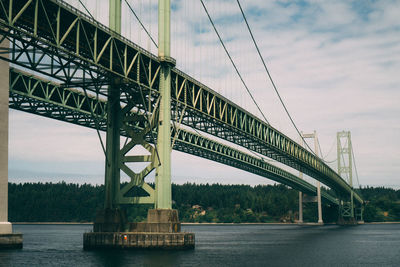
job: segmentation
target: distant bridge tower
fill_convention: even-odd
[[[337,133],[337,154],[338,160],[337,158],[338,166],[338,174],[342,177],[347,177],[349,185],[353,187],[352,172],[352,152],[351,139],[351,135],[350,131],[343,131]]]
[[[303,193],[299,191],[299,223],[303,223],[303,202],[314,202],[316,201],[318,206],[318,224],[323,224],[322,216],[322,212],[321,195],[320,183],[321,182],[317,181],[317,197],[315,201],[315,199],[308,197],[307,199],[303,197]],[[319,156],[318,149],[318,141],[316,131],[312,132],[314,133],[309,134],[305,134],[301,132],[302,137],[301,138],[301,144],[304,145],[304,139],[307,138],[313,138],[314,140],[315,153],[317,157]],[[303,174],[301,171],[299,174],[299,178],[303,178]]]
[[[337,133],[337,151],[338,173],[342,178],[346,178],[349,185],[353,188],[353,161],[354,157],[350,131],[343,131]],[[349,200],[341,200],[339,204],[339,223],[349,224],[363,223],[363,205],[355,205],[354,200],[354,191],[352,190]]]
[[[351,135],[350,131],[343,131],[337,133],[337,151],[338,173],[342,178],[346,179],[350,186],[353,187],[352,166],[353,165],[352,160],[352,152]],[[340,201],[339,212],[340,217],[340,221],[346,220],[351,222],[355,221],[355,210],[354,205],[353,192],[351,192],[350,201]]]

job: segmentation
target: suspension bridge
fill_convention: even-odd
[[[181,232],[177,212],[172,209],[171,184],[171,149],[197,156],[247,171],[289,186],[310,196],[316,196],[319,200],[339,207],[339,218],[344,222],[355,222],[362,219],[363,198],[354,190],[351,178],[348,184],[342,174],[351,172],[351,147],[337,147],[342,157],[346,154],[350,158],[341,162],[338,173],[330,167],[314,152],[305,148],[272,126],[265,120],[259,118],[189,75],[177,69],[175,60],[170,53],[170,0],[159,0],[158,55],[154,55],[121,35],[121,0],[109,0],[109,25],[105,26],[62,0],[0,0],[1,120],[1,196],[0,233],[11,236],[11,227],[7,217],[7,152],[8,108],[15,109],[97,130],[105,156],[105,181],[106,195],[104,209],[99,211],[95,219],[93,232],[84,234],[84,247],[88,249],[100,247],[194,247],[194,234]],[[126,222],[126,214],[119,207],[123,204],[154,204],[154,209],[149,210],[147,222],[139,223]],[[322,190],[288,171],[273,165],[267,158],[274,160],[311,177],[325,185],[331,190]],[[134,172],[128,164],[139,162],[149,164],[140,172]],[[155,189],[144,180],[152,170],[156,170]],[[138,145],[148,150],[147,155],[129,154]],[[131,179],[128,183],[121,187],[121,171]],[[106,132],[106,143],[101,140],[100,131]],[[350,135],[339,133],[337,138],[346,137],[350,140]],[[232,145],[243,147],[255,154],[248,153]],[[16,242],[22,241],[22,236],[14,236]],[[127,138],[125,143],[120,142],[120,136]],[[144,192],[135,195],[138,188]]]

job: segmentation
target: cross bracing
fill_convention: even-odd
[[[100,100],[90,95],[86,95],[80,91],[68,88],[63,88],[53,83],[23,72],[12,69],[10,71],[10,99],[9,104],[11,108],[50,118],[56,119],[74,124],[96,129],[96,122],[91,114],[95,114],[97,121],[100,130],[105,131],[106,127],[107,107],[106,109],[107,102],[104,100]],[[176,136],[176,140],[172,149],[215,161],[262,176],[287,185],[295,189],[310,195],[316,195],[316,187],[288,172],[268,163],[263,160],[223,144],[188,131],[180,129],[178,133],[173,128],[171,139]],[[142,114],[136,114],[136,118],[131,126],[137,131],[141,131],[146,125],[147,121]],[[327,192],[323,190],[322,197],[327,203],[338,204],[338,200]],[[151,143],[152,141],[149,135],[145,138]],[[121,129],[121,135],[126,135],[125,131]]]
[[[45,75],[67,86],[82,86],[94,92],[98,96],[107,97],[107,84],[112,80],[122,84],[137,94],[141,93],[148,101],[137,104],[136,109],[149,112],[155,108],[157,96],[160,64],[156,57],[104,26],[94,21],[62,1],[48,0],[2,0],[0,8],[0,33],[12,43],[10,49],[2,53],[10,53],[9,62]],[[280,132],[199,82],[176,69],[172,69],[172,118],[181,117],[181,123],[237,144],[290,166],[320,181],[336,191],[338,195],[347,198],[354,189],[320,159]],[[360,196],[354,192],[356,202],[363,203]],[[121,102],[127,104],[127,98],[122,95]]]

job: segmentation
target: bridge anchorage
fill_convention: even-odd
[[[106,132],[106,145],[102,145],[106,160],[105,183],[106,195],[104,208],[96,215],[93,232],[84,234],[84,249],[141,247],[164,248],[194,248],[194,233],[181,233],[177,211],[171,209],[171,185],[170,154],[172,149],[229,165],[282,183],[311,196],[319,196],[318,189],[306,181],[255,156],[179,127],[181,124],[236,144],[291,167],[313,178],[329,187],[332,191],[320,190],[321,201],[340,207],[342,222],[356,222],[364,201],[350,184],[315,155],[263,121],[174,67],[175,62],[170,56],[169,28],[170,0],[159,0],[159,53],[157,57],[139,47],[119,34],[121,27],[121,0],[110,0],[110,29],[60,0],[0,0],[0,58],[1,78],[0,91],[1,123],[8,121],[8,107]],[[125,204],[154,204],[145,223],[128,223],[125,211],[119,207]],[[0,231],[11,234],[11,226],[7,221],[7,173],[2,172],[0,179],[0,223]],[[0,125],[0,161],[1,171],[7,170],[7,125]],[[136,162],[149,163],[140,173],[135,173],[128,165]],[[155,189],[145,182],[146,175],[156,169]],[[130,183],[120,187],[120,171],[129,175]],[[147,151],[146,155],[132,155],[134,149],[140,146]],[[146,196],[134,195],[138,188],[144,192]],[[125,143],[120,143],[120,135],[127,138]],[[27,74],[26,70],[32,71],[35,75]],[[13,68],[9,69],[9,63],[13,63]],[[15,69],[20,66],[24,71]]]

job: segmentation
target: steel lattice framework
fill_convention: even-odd
[[[90,95],[85,95],[82,91],[71,89],[63,88],[53,83],[23,72],[12,69],[10,71],[10,108],[23,111],[42,116],[59,120],[94,129],[106,130],[107,106],[107,102],[99,99]],[[258,158],[243,152],[194,133],[181,129],[177,131],[173,128],[171,139],[176,138],[172,149],[215,161],[259,175],[290,186],[295,189],[311,195],[316,195],[316,189],[314,186],[292,174]],[[130,128],[138,132],[147,127],[148,123],[143,114],[133,113],[135,120],[130,121]],[[338,205],[338,200],[327,192],[323,191],[323,197],[325,201]],[[147,134],[146,138],[149,143],[153,143],[151,136]],[[122,128],[121,135],[126,136],[126,133]]]
[[[111,81],[119,83],[121,87],[126,88],[121,95],[121,106],[128,105],[139,112],[151,114],[156,108],[158,96],[160,65],[157,57],[142,49],[128,40],[88,17],[67,4],[59,0],[0,0],[0,32],[3,38],[10,39],[11,48],[1,52],[10,54],[10,58],[2,57],[12,63],[44,75],[60,83],[62,87],[80,87],[92,91],[97,98],[107,98],[107,87]],[[342,198],[349,198],[352,191],[356,202],[363,203],[361,197],[334,171],[320,159],[280,132],[199,82],[176,69],[172,69],[172,119],[186,125],[234,143],[276,160],[309,175],[330,187]]]

